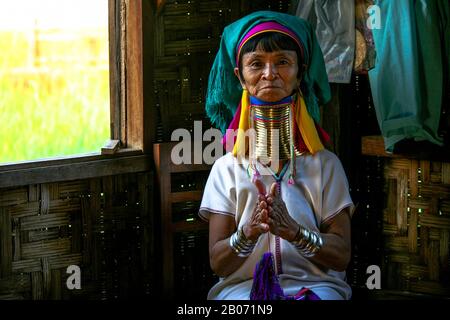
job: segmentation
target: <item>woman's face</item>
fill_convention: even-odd
[[[265,52],[257,48],[256,51],[245,53],[242,58],[242,72],[243,80],[239,75],[239,69],[235,68],[234,72],[239,79],[243,87],[248,90],[250,95],[266,102],[275,102],[293,94],[294,90],[300,85],[300,80],[297,76],[298,72],[298,66],[297,55],[295,51],[287,50],[283,50],[272,52]]]

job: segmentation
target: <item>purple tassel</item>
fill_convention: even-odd
[[[250,300],[277,300],[284,299],[284,294],[274,269],[274,260],[272,252],[266,252],[258,263],[255,268],[253,280],[253,284],[252,289],[250,295]]]
[[[297,300],[312,301],[316,301],[321,300],[313,291],[307,288],[302,288],[296,295],[292,296],[287,296],[286,299],[289,300]]]
[[[278,277],[275,272],[274,265],[274,258],[272,252],[266,252],[257,264],[255,268],[253,279],[253,284],[250,295],[250,300],[307,300],[305,301],[321,300],[314,292],[307,288],[302,288],[295,296],[286,296],[281,288]]]

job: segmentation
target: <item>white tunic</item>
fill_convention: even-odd
[[[303,287],[311,288],[321,299],[351,299],[351,289],[345,280],[345,273],[319,267],[301,255],[291,243],[269,233],[260,237],[252,253],[237,270],[214,285],[209,292],[208,299],[229,299],[242,300],[249,299],[255,266],[265,252],[269,251],[269,244],[276,261],[278,277],[285,294],[294,295]],[[281,195],[291,216],[299,223],[312,230],[318,231],[321,224],[330,219],[346,207],[351,207],[351,215],[354,208],[349,192],[347,178],[340,162],[336,155],[326,149],[313,155],[306,154],[296,158],[296,176],[294,185],[288,185],[289,172],[281,177]],[[258,193],[248,174],[248,161],[242,158],[240,163],[230,152],[215,161],[206,184],[199,212],[202,218],[208,220],[210,213],[229,215],[235,217],[236,225],[240,226],[249,219],[257,203]],[[276,177],[260,164],[258,168],[261,174],[261,181],[265,184],[267,192]]]

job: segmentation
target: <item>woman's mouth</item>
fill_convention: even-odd
[[[262,88],[261,89],[261,90],[270,89],[277,89],[280,87],[274,86],[267,86]]]

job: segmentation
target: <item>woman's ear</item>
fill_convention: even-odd
[[[298,71],[299,73],[297,79],[297,87],[300,87],[301,82],[306,71],[307,67],[305,64],[301,64],[299,67],[299,71]]]
[[[307,70],[307,65],[305,64],[301,64],[299,67],[299,71],[300,75],[299,77],[300,81],[301,81],[303,77]]]
[[[240,76],[239,69],[237,66],[235,69],[234,67],[234,73],[239,80],[243,89],[246,89],[245,83],[242,80]]]

